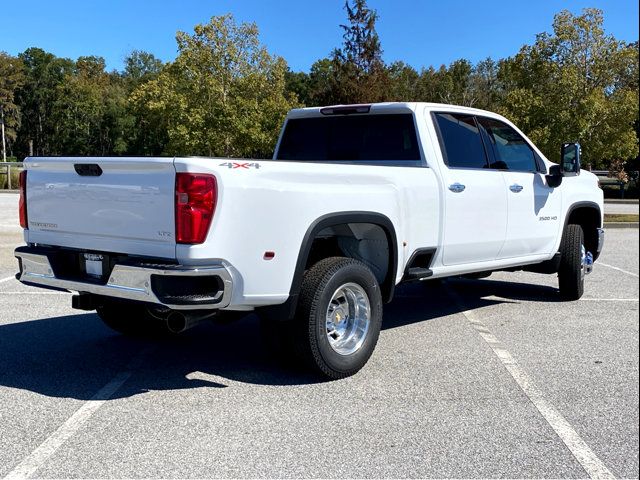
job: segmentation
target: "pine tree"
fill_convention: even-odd
[[[389,81],[385,65],[382,59],[382,50],[380,40],[375,27],[378,16],[376,11],[369,8],[364,0],[345,0],[345,9],[347,13],[348,24],[340,25],[343,30],[343,46],[332,53],[332,64],[331,95],[336,103],[368,103],[386,100]]]

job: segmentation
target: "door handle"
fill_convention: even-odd
[[[457,182],[448,187],[450,191],[454,192],[455,193],[460,193],[464,191],[466,187],[464,185]]]
[[[512,192],[517,193],[521,192],[523,190],[523,186],[516,184],[514,184],[509,187],[509,188]]]

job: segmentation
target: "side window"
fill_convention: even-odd
[[[534,156],[536,161],[538,172],[544,174],[548,174],[547,169],[544,161],[534,150]]]
[[[538,171],[538,165],[535,157],[535,153],[522,137],[513,128],[502,122],[494,119],[478,117],[478,121],[483,129],[484,137],[489,151],[490,163],[490,168],[494,169],[533,172]]]
[[[441,148],[445,163],[451,168],[468,168],[487,169],[488,165],[479,129],[474,117],[470,115],[442,113],[434,114],[439,133]]]

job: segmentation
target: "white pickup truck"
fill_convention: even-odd
[[[144,331],[180,332],[205,319],[255,310],[266,322],[283,322],[272,326],[315,370],[329,378],[347,377],[362,368],[374,350],[381,326],[383,303],[391,301],[398,283],[505,270],[526,270],[559,275],[559,296],[569,300],[581,297],[585,278],[603,247],[603,196],[595,176],[580,169],[579,144],[563,144],[561,165],[552,164],[518,128],[500,115],[475,109],[440,104],[390,103],[295,109],[288,114],[272,161],[208,158],[27,158],[21,182],[20,219],[26,244],[14,252],[19,261],[18,280],[28,285],[75,291],[73,307],[97,312],[104,322],[119,332],[139,334]]]

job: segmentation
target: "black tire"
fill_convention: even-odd
[[[566,227],[561,243],[560,250],[561,258],[558,274],[560,297],[566,300],[576,300],[580,299],[584,292],[584,267],[582,263],[582,251],[584,248],[584,234],[581,225],[571,224]]]
[[[293,346],[299,356],[314,370],[329,379],[339,379],[355,374],[367,363],[376,345],[380,331],[382,319],[382,299],[379,285],[371,270],[363,263],[354,259],[341,257],[330,257],[318,262],[305,273],[303,280],[295,318],[292,324]],[[326,317],[330,301],[338,289],[349,284],[354,284],[360,288],[360,292],[366,294],[369,304],[369,324],[360,346],[353,353],[345,354],[338,353],[331,345],[328,338]]]
[[[117,332],[127,336],[138,337],[149,337],[149,338],[170,336],[175,334],[168,329],[166,321],[150,314],[149,310],[144,305],[128,302],[123,302],[111,301],[97,308],[97,314],[106,326]]]

